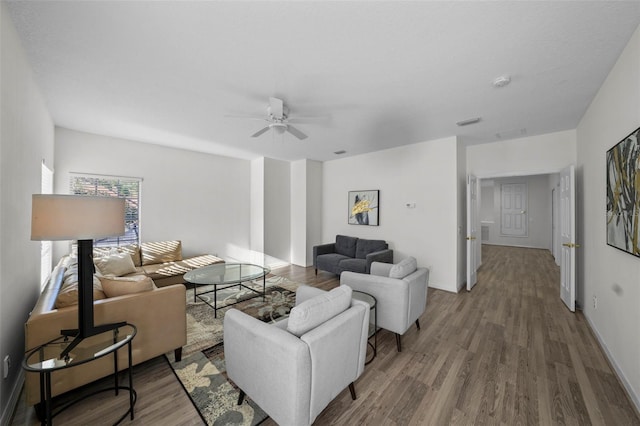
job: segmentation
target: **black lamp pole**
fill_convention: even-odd
[[[93,282],[94,266],[92,257],[93,247],[93,240],[78,240],[78,329],[69,329],[61,330],[61,334],[68,337],[74,337],[74,339],[64,350],[60,355],[60,359],[67,358],[70,351],[84,339],[106,331],[116,329],[126,324],[126,322],[113,323],[95,326],[94,321],[93,288]]]

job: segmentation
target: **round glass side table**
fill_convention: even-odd
[[[101,392],[112,391],[117,395],[119,390],[129,390],[129,408],[116,424],[120,423],[129,414],[132,421],[134,418],[134,406],[137,398],[132,379],[132,350],[131,343],[137,332],[136,326],[129,324],[125,324],[115,329],[103,332],[83,339],[64,357],[59,356],[73,340],[67,336],[61,336],[34,349],[25,356],[22,364],[24,371],[38,373],[40,377],[40,404],[44,404],[44,413],[40,416],[42,424],[51,425],[53,417],[72,405]],[[52,406],[51,373],[84,364],[105,356],[113,353],[114,367],[114,386],[85,395],[80,398],[62,406],[52,413]],[[125,346],[128,350],[128,386],[123,386],[119,383],[118,372],[118,361],[117,350]]]
[[[371,347],[372,351],[372,355],[370,359],[366,360],[365,365],[369,364],[377,355],[377,317],[376,306],[377,302],[375,297],[367,293],[353,290],[352,295],[352,299],[358,300],[369,304],[370,308],[370,320],[368,332],[368,336],[367,343]],[[373,337],[373,343],[369,340]]]

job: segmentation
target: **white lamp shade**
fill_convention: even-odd
[[[64,240],[82,240],[102,238],[123,235],[125,231],[125,202],[124,198],[71,195],[65,195],[33,194],[32,199],[32,215],[31,240],[43,240],[47,241]]]

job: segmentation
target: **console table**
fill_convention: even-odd
[[[49,342],[34,349],[26,355],[22,365],[25,371],[38,373],[40,377],[40,404],[44,404],[44,413],[40,417],[43,425],[52,425],[52,421],[55,416],[72,405],[99,393],[107,391],[114,391],[117,397],[119,390],[129,390],[129,408],[116,423],[120,423],[129,414],[132,421],[134,417],[134,406],[137,398],[132,379],[132,348],[131,343],[137,332],[136,326],[130,324],[126,324],[117,328],[84,339],[64,357],[60,359],[60,354],[73,341],[67,336],[61,336]],[[80,398],[58,408],[56,412],[52,411],[51,373],[60,370],[77,366],[97,359],[113,353],[114,367],[114,386],[84,395]],[[118,375],[118,362],[117,351],[126,345],[128,350],[128,386],[120,385]]]

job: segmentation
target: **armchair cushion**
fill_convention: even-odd
[[[336,253],[340,254],[347,257],[354,258],[356,253],[356,247],[358,239],[354,237],[347,236],[341,235],[337,235],[336,238],[335,249]]]
[[[396,264],[390,269],[389,274],[389,278],[401,279],[407,276],[416,271],[417,267],[417,260],[413,257],[409,257]]]
[[[291,333],[299,337],[312,329],[334,317],[350,307],[352,291],[350,287],[346,286],[341,286],[330,291],[313,297],[303,302],[292,308],[288,319],[287,330]]]
[[[367,254],[387,249],[389,245],[383,240],[358,239],[356,244],[356,248],[355,257],[359,259],[366,259]]]

